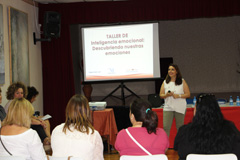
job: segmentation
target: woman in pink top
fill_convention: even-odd
[[[165,154],[166,149],[167,150],[169,146],[169,142],[168,137],[165,131],[161,128],[157,128],[158,124],[158,118],[157,114],[153,111],[152,110],[149,102],[139,98],[134,101],[133,102],[130,106],[130,111],[129,116],[133,127],[129,127],[128,130],[137,142],[141,144],[146,150],[152,154]],[[144,151],[130,138],[125,129],[123,129],[118,133],[115,145],[116,150],[118,150],[120,154],[120,156],[125,155],[146,155],[148,154]]]

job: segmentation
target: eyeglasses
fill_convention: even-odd
[[[201,102],[204,97],[210,97],[215,98],[215,95],[213,94],[203,94],[199,95],[197,102],[197,104]]]

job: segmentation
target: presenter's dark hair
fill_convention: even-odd
[[[134,100],[130,106],[130,110],[131,112],[134,116],[137,122],[138,121],[143,122],[142,127],[145,127],[147,130],[149,134],[154,133],[156,134],[156,129],[158,125],[158,117],[156,113],[157,112],[152,111],[151,104],[147,101],[143,99],[139,98],[135,100]]]
[[[28,86],[27,88],[28,90],[28,94],[26,98],[27,100],[31,101],[31,99],[39,94],[39,93],[36,88],[32,86],[33,87]]]
[[[224,153],[228,150],[232,148],[237,131],[238,132],[236,128],[232,122],[225,120],[221,111],[218,103],[214,95],[210,94],[204,94],[202,93],[197,96],[196,114],[195,115],[189,129],[189,140],[194,146],[197,152],[196,153],[210,154],[219,153]]]
[[[176,78],[175,84],[178,85],[182,84],[182,76],[179,68],[178,65],[174,64],[170,64],[169,67],[171,66],[174,67],[177,73]],[[171,77],[167,74],[165,81],[166,79],[166,83],[169,83],[171,81]]]

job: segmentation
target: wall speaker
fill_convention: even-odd
[[[51,11],[47,11],[46,13],[45,11],[44,18],[44,27],[43,25],[44,29],[43,30],[45,38],[58,38],[60,37],[61,23],[61,15],[59,13]]]

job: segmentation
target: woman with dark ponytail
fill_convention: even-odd
[[[125,155],[141,155],[154,154],[165,154],[165,152],[168,148],[169,146],[169,142],[168,137],[165,131],[161,128],[157,128],[158,124],[158,118],[157,114],[153,111],[149,102],[145,100],[139,98],[139,99],[134,100],[132,104],[130,106],[130,111],[129,115],[132,126],[127,129],[123,129],[118,133],[115,145],[116,150],[118,150],[120,154],[120,156]],[[137,143],[133,141],[136,139]],[[140,146],[137,144],[138,142]]]

